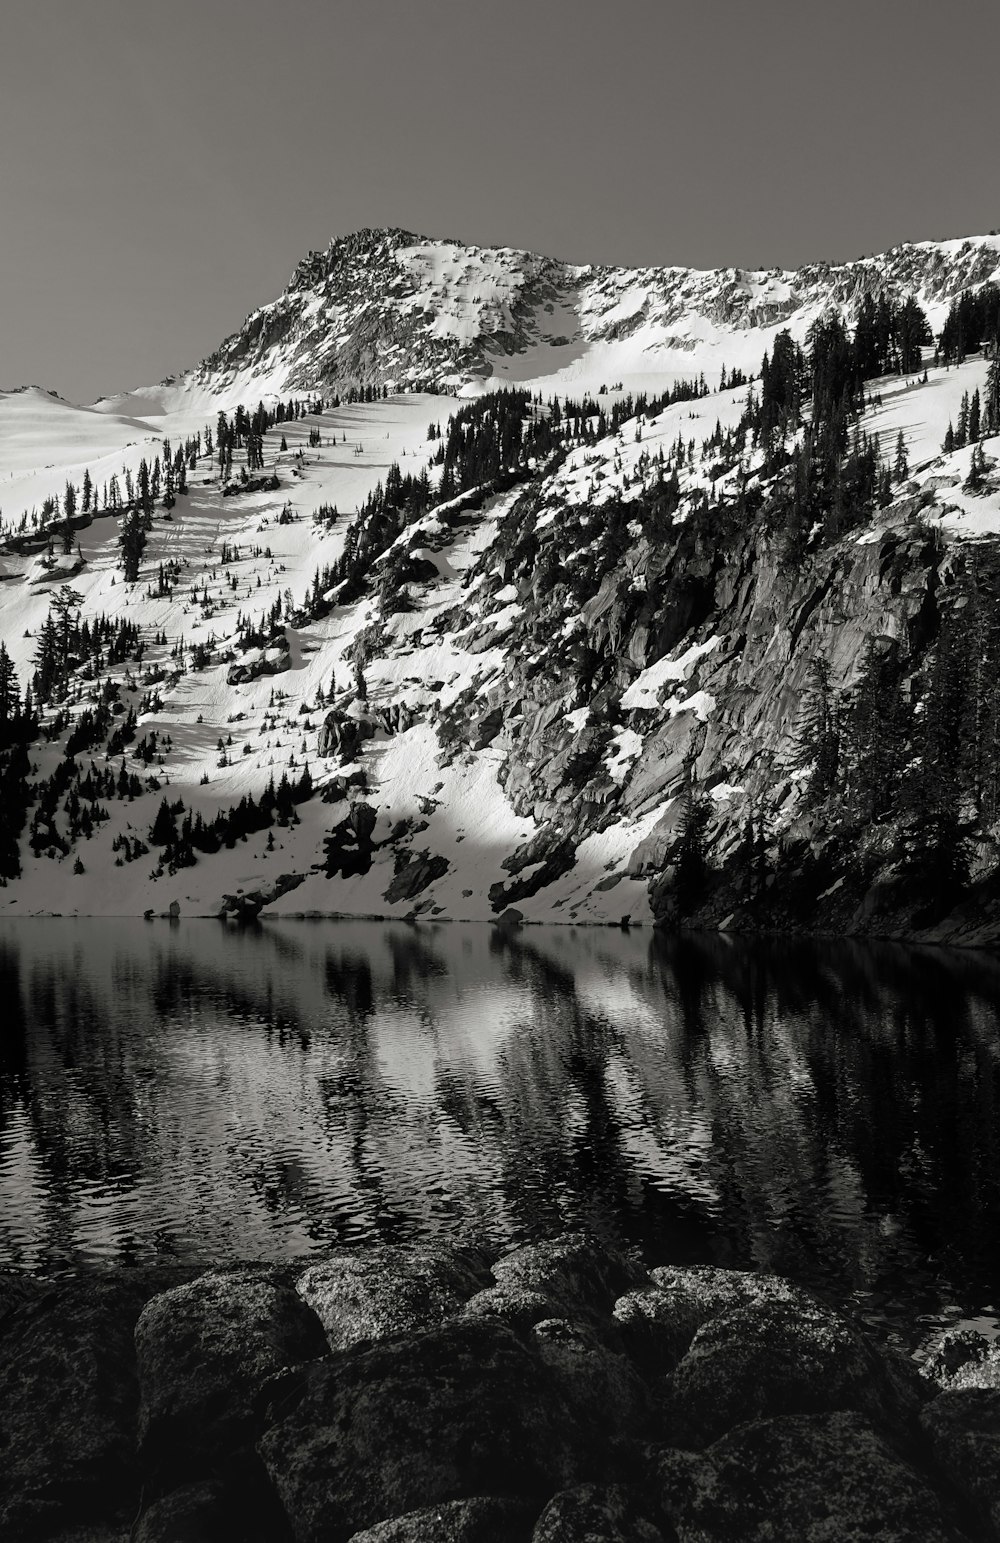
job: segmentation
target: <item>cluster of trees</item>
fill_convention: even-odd
[[[466,404],[449,417],[447,427],[440,440],[435,460],[442,468],[438,497],[442,503],[472,488],[496,479],[504,471],[526,466],[529,460],[546,458],[558,442],[559,416],[553,412],[546,413],[528,391],[517,389],[492,393]]]
[[[167,511],[175,505],[177,496],[187,493],[187,469],[193,469],[200,450],[200,432],[173,450],[168,439],[164,439],[161,452],[155,455],[151,463],[142,457],[136,474],[128,467],[122,468],[121,476],[113,472],[99,494],[87,467],[79,487],[68,479],[61,500],[50,496],[43,501],[39,517],[37,510],[22,516],[20,530],[26,530],[30,521],[32,528],[49,527],[59,536],[64,554],[71,552],[79,524],[88,522],[81,517],[96,515],[103,511],[125,516],[139,510],[148,523],[158,502]]]
[[[241,404],[237,406],[231,420],[222,409],[218,414],[215,430],[214,443],[222,480],[226,482],[231,474],[234,449],[244,449],[246,454],[246,470],[248,474],[263,469],[263,435],[278,421],[277,410],[269,411],[260,402],[252,417]]]
[[[743,371],[735,367],[729,373],[724,363],[721,370],[719,390],[736,389],[746,385],[752,380],[753,376],[748,377]]]
[[[22,701],[17,674],[4,643],[0,641],[0,884],[20,873],[18,843],[30,798],[28,779],[31,771],[27,748],[38,734],[38,722],[32,703],[30,688],[26,690]]]
[[[389,393],[388,386],[383,384],[380,388],[377,384],[369,383],[365,385],[352,385],[343,396],[335,395],[330,400],[329,405],[336,407],[342,405],[369,404],[388,397]]]
[[[109,764],[101,768],[92,760],[84,773],[73,755],[67,754],[48,778],[41,779],[27,794],[26,806],[34,801],[34,809],[29,829],[29,841],[35,855],[66,856],[78,839],[88,839],[98,825],[110,817],[105,803],[112,800],[131,801],[159,785],[155,777],[148,777],[144,784],[134,772],[128,770],[123,757],[117,775]]]
[[[70,586],[62,585],[51,603],[48,615],[39,631],[35,652],[32,688],[36,703],[43,704],[57,702],[65,696],[71,675],[83,667],[91,678],[99,677],[105,668],[132,660],[141,664],[145,646],[140,629],[136,623],[125,618],[110,619],[103,613],[92,621],[81,619],[82,596]]]
[[[946,363],[961,363],[968,354],[986,348],[996,349],[1000,335],[1000,287],[988,282],[977,289],[962,292],[951,305],[938,339],[938,355]]]
[[[950,421],[942,446],[943,452],[948,453],[976,443],[981,439],[1000,434],[1000,348],[996,348],[988,371],[983,397],[977,387],[970,396],[968,390],[963,394],[956,427]]]
[[[186,809],[182,799],[171,803],[163,797],[148,833],[149,846],[161,849],[160,869],[173,873],[180,868],[193,866],[197,860],[196,853],[216,853],[223,847],[232,849],[237,841],[274,826],[284,827],[297,822],[296,806],[312,797],[313,781],[307,765],[296,780],[290,780],[285,772],[276,786],[272,777],[258,801],[248,794],[207,822],[200,811]]]
[[[845,443],[848,421],[865,407],[865,382],[889,373],[917,373],[922,367],[922,347],[933,337],[925,315],[912,296],[900,303],[864,298],[852,336],[838,316],[822,318],[811,326],[804,351],[785,329],[776,336],[770,357],[765,353],[762,363],[759,397],[748,402],[748,422],[756,442],[767,445],[796,431],[801,424],[804,406],[810,405],[813,433],[824,430]]]
[[[363,594],[372,563],[390,547],[400,533],[438,501],[431,486],[426,468],[416,475],[402,473],[398,463],[393,462],[383,484],[379,482],[347,527],[343,551],[339,558],[316,569],[304,605],[306,615],[312,620],[324,614],[328,608],[322,595],[339,586],[338,603],[348,603]],[[323,516],[330,524],[337,516],[334,508],[331,518]]]
[[[944,901],[954,899],[968,879],[969,840],[1000,819],[1000,559],[987,551],[971,547],[952,589],[942,598],[935,637],[919,658],[911,657],[905,646],[882,638],[869,642],[856,684],[847,694],[833,691],[828,667],[823,660],[814,665],[801,738],[801,761],[810,774],[803,790],[807,807],[823,813],[825,823],[849,842],[863,839],[880,826],[890,826],[908,872]]]

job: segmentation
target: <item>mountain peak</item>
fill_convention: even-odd
[[[845,262],[815,262],[790,271],[780,268],[578,265],[511,247],[480,246],[388,226],[366,227],[332,238],[325,250],[311,251],[299,262],[284,292],[258,309],[197,368],[151,392],[134,393],[147,405],[155,398],[167,412],[186,402],[216,400],[223,405],[270,396],[344,394],[354,386],[474,395],[488,386],[527,383],[537,390],[558,380],[560,390],[593,391],[618,379],[637,391],[652,391],[702,370],[711,375],[726,367],[752,373],[782,327],[803,343],[811,325],[824,315],[839,314],[852,326],[865,296],[914,297],[937,327],[956,294],[1000,277],[1000,239],[992,235],[899,244],[886,252]],[[122,397],[111,405],[132,414],[136,403]]]

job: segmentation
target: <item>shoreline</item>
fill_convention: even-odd
[[[0,914],[0,922],[61,920],[101,922],[134,921],[179,923],[196,921],[217,923],[232,931],[248,931],[274,924],[312,922],[381,923],[413,928],[447,926],[489,928],[506,933],[549,928],[606,932],[643,932],[655,937],[684,939],[711,938],[778,943],[846,943],[897,946],[912,949],[955,950],[967,954],[991,955],[1000,947],[1000,930],[978,941],[965,941],[963,935],[931,936],[915,932],[843,932],[834,930],[742,929],[731,927],[681,927],[643,919],[611,920],[520,917],[511,921],[500,917],[463,917],[381,913],[323,912],[318,911],[265,913],[239,918],[225,912],[108,912],[10,911]]]

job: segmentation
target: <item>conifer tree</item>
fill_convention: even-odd
[[[71,481],[67,481],[65,491],[63,505],[64,514],[61,529],[62,552],[66,555],[72,553],[74,538],[73,520],[76,512],[77,502],[76,488]]]
[[[675,862],[675,891],[678,914],[682,916],[691,915],[703,898],[708,876],[707,845],[707,830],[710,823],[712,810],[710,799],[698,793],[693,773],[693,767],[689,764],[687,768]]]
[[[985,396],[983,406],[983,434],[987,437],[1000,433],[1000,343],[994,346],[993,356],[987,376],[985,387]]]
[[[979,390],[975,389],[970,403],[968,427],[967,434],[969,442],[976,442],[980,439],[981,425],[981,407]]]
[[[967,390],[963,395],[960,406],[958,421],[955,432],[955,449],[962,449],[968,441],[968,434],[970,407],[969,394]]]
[[[803,720],[799,735],[797,761],[800,769],[810,771],[804,791],[807,807],[815,809],[823,805],[834,793],[838,782],[841,754],[841,734],[838,709],[832,687],[829,661],[818,658],[810,664]]]
[[[986,467],[985,456],[980,443],[974,444],[969,471],[962,488],[966,493],[977,494],[983,490],[985,483],[985,473]]]

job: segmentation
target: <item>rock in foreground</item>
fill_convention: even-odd
[[[0,1536],[72,1543],[215,1543],[701,1543],[1000,1543],[998,1390],[953,1381],[976,1347],[946,1347],[939,1380],[920,1376],[859,1324],[777,1277],[705,1268],[654,1267],[585,1235],[573,1233],[494,1257],[437,1246],[341,1250],[306,1267],[240,1267],[178,1283],[125,1273],[113,1280],[6,1281],[0,1336]]]

